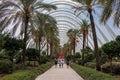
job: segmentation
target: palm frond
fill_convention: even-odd
[[[106,20],[109,20],[107,19],[111,16],[112,10],[113,9],[109,7],[113,7],[110,5],[112,5],[112,1],[108,0],[110,1],[104,3],[105,8],[104,9],[103,13],[101,17],[101,22],[104,22],[104,24]]]
[[[0,10],[4,9],[8,7],[16,7],[20,9],[22,11],[24,10],[22,9],[21,8],[21,7],[15,3],[10,1],[8,1],[4,2],[0,7]]]
[[[6,18],[2,21],[4,21],[1,28],[1,30],[2,32],[5,28],[6,27],[12,22],[13,18],[13,16],[9,17],[4,17]]]
[[[18,19],[18,18],[23,17],[20,15],[22,15],[20,11],[18,11],[14,17],[13,22],[14,23],[16,23]]]
[[[114,20],[114,26],[116,24],[119,28],[120,24],[120,2],[119,0],[117,7]]]
[[[50,11],[52,9],[56,9],[58,8],[54,5],[47,4],[45,3],[37,2],[34,7],[36,8],[34,9],[38,9],[42,8]]]
[[[94,1],[92,0],[72,0],[78,2],[84,5],[92,5],[90,4]]]
[[[18,28],[20,23],[16,23],[12,29],[12,35],[16,35],[15,34]]]

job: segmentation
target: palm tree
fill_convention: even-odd
[[[80,33],[82,33],[83,37],[83,50],[85,47],[86,42],[86,38],[88,35],[88,30],[90,26],[91,25],[87,23],[89,22],[85,20],[82,20],[80,27],[82,27],[80,29]],[[84,65],[84,53],[82,53],[82,65]]]
[[[93,38],[95,50],[96,62],[96,70],[100,71],[101,70],[100,63],[100,55],[98,49],[98,45],[96,32],[94,20],[92,12],[94,9],[92,8],[95,4],[96,2],[97,4],[97,0],[73,0],[76,1],[83,4],[84,5],[80,7],[78,6],[79,7],[74,7],[75,9],[81,12],[86,11],[89,13],[89,14],[91,25]]]
[[[0,19],[3,19],[0,22],[1,24],[0,31],[2,31],[8,26],[11,21],[13,26],[12,29],[14,30],[12,31],[14,35],[17,32],[15,31],[19,31],[16,29],[20,29],[20,33],[21,33],[23,37],[23,41],[25,42],[25,45],[23,49],[23,63],[25,63],[25,60],[26,46],[27,37],[28,33],[27,35],[28,25],[36,26],[34,25],[36,25],[34,21],[37,19],[37,15],[36,12],[40,13],[40,11],[38,10],[45,8],[43,9],[48,9],[48,10],[52,9],[56,9],[56,7],[55,6],[43,3],[43,1],[33,0],[19,0],[15,1],[7,1],[0,5],[0,12],[1,10],[0,14],[0,16],[1,14]],[[20,28],[17,27],[21,26],[20,27]]]
[[[67,43],[63,45],[63,50],[66,54],[67,56],[70,52],[70,47],[69,43]]]
[[[103,11],[101,19],[102,20],[100,21],[105,23],[109,18],[110,17],[112,16],[110,15],[113,15],[114,23],[115,24],[119,27],[120,21],[120,0],[99,0],[99,1],[103,6]]]
[[[51,22],[46,24],[45,27],[46,25],[45,30],[45,36],[47,43],[47,54],[48,52],[48,47],[50,44],[50,55],[52,55],[53,51],[54,42],[58,41],[59,42],[58,38],[57,40],[58,33],[58,29],[55,22],[54,21],[54,20]],[[53,21],[54,23],[52,23]]]
[[[57,56],[60,51],[59,48],[60,50],[60,40],[57,36],[54,38],[53,45],[53,51],[54,55],[56,55]]]
[[[69,29],[67,33],[67,35],[69,38],[69,42],[71,46],[70,46],[73,51],[73,53],[75,53],[75,49],[77,40],[77,35],[78,37],[79,30],[75,29]]]
[[[49,15],[42,14],[38,13],[38,19],[40,20],[34,21],[38,23],[39,24],[35,27],[32,27],[31,31],[32,29],[32,34],[34,42],[36,43],[36,47],[39,51],[39,61],[40,59],[40,55],[42,48],[42,46],[41,46],[43,42],[44,42],[46,37],[46,33],[50,33],[47,31],[49,30],[51,26],[49,25],[56,25],[56,20],[52,17]],[[51,27],[55,28],[57,26],[52,27],[54,26]],[[46,39],[46,41],[47,41],[47,40]],[[45,42],[45,44],[46,44],[46,43]],[[44,44],[44,46],[45,46],[45,45]]]

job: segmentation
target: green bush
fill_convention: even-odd
[[[6,59],[2,59],[1,61],[0,59],[0,73],[8,73],[12,72],[12,62],[11,61]]]
[[[79,59],[78,62],[79,65],[83,64],[82,63],[82,59]]]
[[[96,63],[94,62],[88,62],[84,64],[86,65],[84,66],[95,69],[96,65]]]
[[[84,80],[117,80],[117,79],[109,75],[102,73],[90,68],[80,66],[74,63],[71,63],[70,65],[78,74],[84,78]]]
[[[53,64],[54,63],[49,63],[51,62],[44,64],[40,65],[37,69],[33,70],[29,71],[31,70],[25,70],[16,72],[12,74],[6,76],[2,78],[0,78],[0,80],[35,80],[36,77],[44,72],[50,68]]]
[[[112,65],[112,74],[120,74],[120,62],[113,62]],[[110,63],[105,63],[107,64],[103,64],[102,67],[102,71],[106,73],[110,73],[111,72],[110,67]]]
[[[40,62],[41,64],[45,64],[48,60],[48,57],[46,56],[41,56],[40,58]]]

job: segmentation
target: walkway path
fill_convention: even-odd
[[[65,63],[63,68],[58,68],[60,67],[55,68],[55,66],[54,66],[44,73],[36,78],[35,80],[83,80],[74,70],[69,67],[68,69],[66,66],[66,65]]]

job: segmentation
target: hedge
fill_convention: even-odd
[[[45,64],[39,65],[41,66],[34,70],[29,71],[31,70],[24,70],[16,72],[12,74],[6,76],[2,78],[0,78],[0,80],[35,80],[35,78],[39,75],[43,73],[47,70],[52,67],[53,63],[49,63],[51,62]]]
[[[12,71],[12,62],[10,60],[6,59],[0,59],[0,73],[11,73]]]
[[[112,76],[102,73],[90,68],[84,67],[74,63],[71,63],[70,66],[82,77],[83,77],[84,80],[118,80]]]
[[[112,72],[113,76],[114,74],[119,75],[120,73],[120,62],[112,62]],[[111,63],[106,63],[102,65],[102,71],[106,73],[111,73],[110,64]]]

